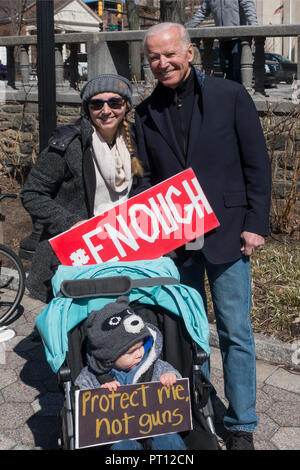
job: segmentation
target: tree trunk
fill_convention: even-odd
[[[129,44],[129,52],[130,70],[131,78],[135,78],[137,81],[141,80],[141,45],[139,41],[131,41]],[[139,30],[139,21],[138,8],[134,0],[126,0],[127,17],[128,25],[130,30]]]
[[[184,24],[185,22],[185,1],[183,0],[160,0],[160,16],[161,22],[172,22]]]

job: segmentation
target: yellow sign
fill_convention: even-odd
[[[90,447],[128,439],[140,439],[170,433],[187,431],[193,428],[192,423],[189,383],[189,379],[180,379],[171,387],[164,386],[159,382],[150,382],[120,386],[115,392],[103,388],[79,390],[75,392],[75,431],[76,448]]]
[[[98,1],[98,15],[101,16],[103,15],[103,1]]]

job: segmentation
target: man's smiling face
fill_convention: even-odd
[[[164,85],[171,88],[175,88],[190,74],[190,64],[193,59],[193,45],[191,44],[186,48],[181,37],[179,28],[175,27],[172,27],[167,30],[148,37],[147,42],[147,54],[152,72],[155,78]]]

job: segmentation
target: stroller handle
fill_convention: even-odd
[[[158,277],[137,279],[133,279],[128,276],[111,276],[113,277],[108,277],[88,279],[65,280],[61,283],[59,295],[60,296],[75,298],[117,296],[128,294],[134,288],[158,286],[161,285],[179,284],[179,282],[176,278],[168,277]]]

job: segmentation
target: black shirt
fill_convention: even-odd
[[[197,80],[193,69],[192,67],[189,76],[175,89],[165,87],[168,95],[169,106],[168,107],[178,144],[185,158],[187,153],[189,134],[191,120],[193,109],[195,92],[197,91]]]

